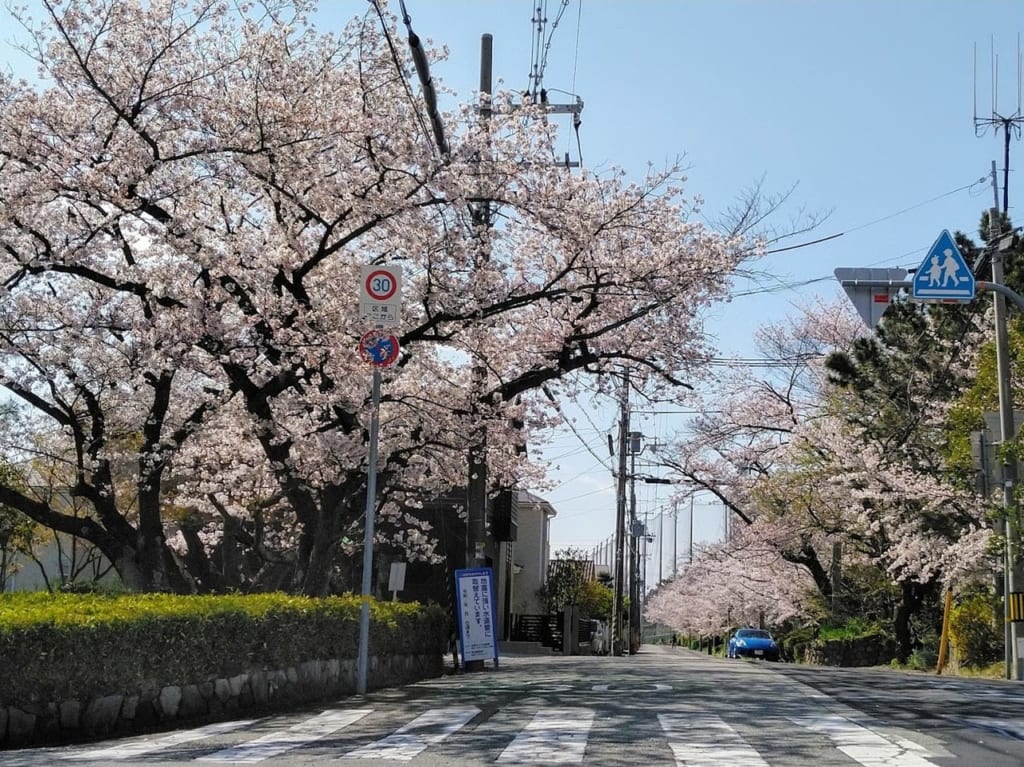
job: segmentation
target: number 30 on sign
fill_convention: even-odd
[[[399,324],[401,305],[401,267],[389,265],[371,265],[362,267],[361,272],[359,301],[361,318],[370,321],[375,325],[386,326],[395,326]]]

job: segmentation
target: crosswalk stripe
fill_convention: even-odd
[[[78,751],[60,756],[61,760],[123,760],[170,748],[175,746],[243,728],[253,724],[255,720],[239,720],[218,723],[198,728],[177,732],[160,738],[140,740],[103,748]]]
[[[733,767],[740,765],[747,767],[770,767],[753,748],[729,725],[718,716],[702,713],[687,714],[659,714],[658,718],[678,766]]]
[[[591,709],[577,708],[541,709],[499,756],[497,761],[504,763],[553,765],[560,764],[577,764],[582,762],[589,733],[596,713]]]
[[[917,753],[913,753],[918,747],[905,741],[896,742],[847,718],[837,715],[827,714],[813,717],[789,717],[791,721],[809,730],[827,736],[835,745],[838,750],[866,767],[936,767],[935,763]]]
[[[253,764],[278,755],[282,753],[326,737],[334,732],[355,722],[372,713],[373,709],[353,709],[351,710],[329,710],[291,726],[282,732],[273,732],[256,739],[201,757],[197,761],[245,764]]]
[[[480,713],[480,709],[469,707],[465,708],[446,708],[432,709],[417,717],[387,737],[369,744],[345,755],[344,759],[379,759],[405,761],[410,761],[428,747],[442,741],[465,725]]]

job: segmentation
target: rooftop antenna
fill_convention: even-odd
[[[1022,67],[1021,36],[1017,34],[1017,91],[1016,110],[1011,114],[1000,114],[998,104],[998,85],[999,63],[998,56],[994,51],[994,35],[990,41],[991,117],[979,117],[977,103],[977,44],[974,45],[974,123],[976,136],[981,137],[991,129],[995,135],[1002,131],[1004,140],[1003,215],[1008,212],[1009,157],[1011,137],[1020,139],[1024,120],[1021,107]]]

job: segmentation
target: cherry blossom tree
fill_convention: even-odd
[[[732,379],[727,396],[714,391],[713,402],[667,465],[694,486],[715,493],[746,526],[714,552],[718,559],[733,557],[729,592],[744,590],[744,577],[755,583],[773,583],[787,566],[797,566],[806,577],[790,581],[814,585],[819,603],[830,604],[837,587],[829,562],[834,545],[842,547],[844,568],[851,570],[876,569],[896,589],[894,629],[902,658],[910,654],[910,619],[940,583],[979,577],[989,566],[990,529],[986,502],[949,476],[942,448],[949,403],[969,375],[970,360],[954,353],[955,346],[935,342],[943,336],[930,316],[911,307],[898,307],[896,316],[887,320],[878,339],[858,339],[862,332],[846,309],[820,306],[788,325],[768,328],[762,336],[764,356],[782,363],[770,376]],[[721,579],[702,564],[667,592],[714,594],[714,603],[703,600],[699,620],[722,620],[735,598],[721,591]],[[745,541],[753,529],[765,555],[749,558]],[[963,340],[962,333],[947,333],[946,338]],[[834,353],[850,354],[835,361]],[[676,604],[697,604],[686,598]]]
[[[376,15],[356,19],[336,36],[313,29],[307,0],[274,0],[250,5],[218,0],[43,0],[44,20],[21,19],[30,31],[43,85],[0,79],[0,383],[25,406],[20,425],[3,436],[10,449],[24,452],[33,433],[63,440],[74,478],[69,492],[90,502],[95,514],[83,520],[0,486],[0,501],[52,528],[83,537],[100,549],[131,588],[185,590],[210,577],[210,557],[226,536],[265,564],[280,560],[290,568],[290,587],[314,595],[330,589],[332,569],[360,528],[366,488],[370,372],[353,351],[364,329],[356,299],[361,265],[399,263],[405,275],[400,360],[384,374],[379,472],[380,509],[405,541],[429,555],[429,541],[404,529],[404,508],[465,481],[469,447],[485,443],[489,480],[496,486],[534,477],[538,471],[517,447],[557,418],[538,389],[570,397],[576,380],[630,364],[668,386],[688,385],[709,355],[701,312],[727,291],[726,277],[756,251],[743,237],[718,235],[698,223],[676,166],[631,183],[623,173],[573,175],[554,164],[554,130],[540,109],[498,93],[486,121],[472,105],[441,115],[448,137],[439,147],[410,86],[411,61],[398,52]]]

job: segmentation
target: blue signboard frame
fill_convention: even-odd
[[[455,570],[455,593],[461,655],[461,664],[464,671],[469,661],[492,659],[497,669],[499,661],[497,630],[497,618],[493,571],[489,568],[467,568]]]

